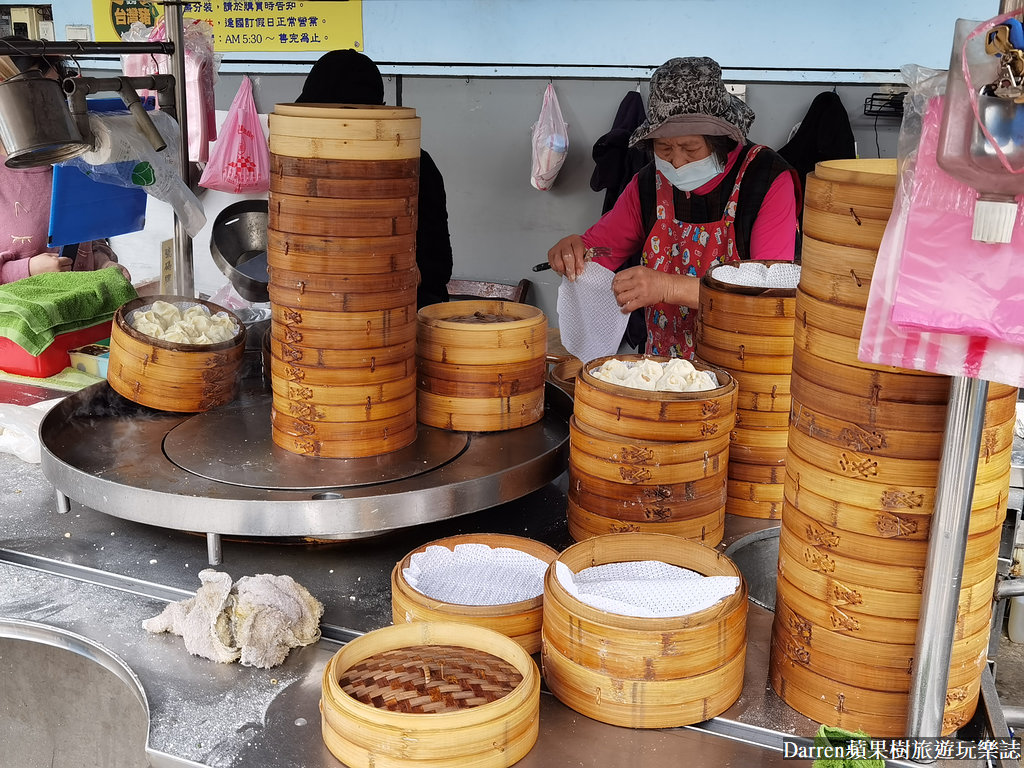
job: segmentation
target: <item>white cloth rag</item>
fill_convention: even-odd
[[[571,594],[585,604],[615,614],[638,617],[671,617],[688,615],[709,607],[735,593],[739,586],[738,577],[706,576],[691,570],[654,560],[613,563],[586,568],[575,574],[565,563],[555,560],[555,575],[561,585]]]
[[[582,275],[571,281],[564,277],[559,284],[556,307],[562,344],[569,353],[585,363],[597,358],[615,354],[618,350],[629,319],[629,314],[621,311],[611,287],[615,273],[597,263],[587,261]]]
[[[169,604],[161,614],[143,622],[143,628],[152,633],[169,632],[182,637],[190,654],[224,663],[240,660],[243,665],[268,668],[282,664],[291,648],[315,643],[320,637],[319,622],[325,608],[305,588],[286,575],[261,574],[242,578],[233,586],[231,577],[226,573],[205,569],[198,574],[202,584],[195,597]]]

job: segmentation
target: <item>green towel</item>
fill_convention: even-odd
[[[821,747],[843,745],[853,740],[869,741],[868,735],[862,731],[852,732],[840,728],[822,725],[816,734],[814,740],[815,746]],[[850,758],[823,758],[814,761],[812,768],[885,768],[885,761],[880,759]]]
[[[114,314],[121,305],[137,297],[137,292],[118,268],[104,268],[95,271],[43,273],[0,286],[0,336],[10,339],[34,356],[40,355],[59,334],[78,330],[112,320]]]

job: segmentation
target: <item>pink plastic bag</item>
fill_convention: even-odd
[[[563,119],[553,85],[549,83],[545,91],[542,107],[538,120],[533,126],[532,139],[532,156],[531,183],[534,188],[543,191],[549,190],[565,160],[569,145],[568,126]]]
[[[270,170],[269,149],[253,99],[251,83],[248,77],[244,77],[241,85],[232,103],[209,161],[204,170],[199,183],[203,187],[231,193],[261,193],[269,190]]]
[[[911,160],[901,166],[901,176],[891,215],[878,250],[859,346],[858,357],[863,362],[955,376],[965,376],[1024,387],[1024,347],[976,335],[930,332],[895,323],[892,314],[900,272],[911,196],[905,191],[917,188],[915,162]],[[933,100],[932,107],[941,109],[939,100]],[[923,149],[918,154],[918,163]]]
[[[1016,227],[1011,244],[983,243],[972,239],[973,218],[970,205],[966,208],[949,201],[972,200],[977,196],[971,188],[950,176],[937,165],[936,156],[942,114],[941,99],[933,99],[925,114],[912,189],[892,314],[893,322],[922,330],[982,336],[1015,344],[1024,344],[1024,272],[1019,267],[1019,256],[1024,234]]]

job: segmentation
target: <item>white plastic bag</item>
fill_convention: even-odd
[[[26,462],[38,464],[41,459],[41,443],[38,433],[39,424],[50,408],[63,398],[58,398],[24,406],[0,402],[0,452],[12,454]]]
[[[553,85],[549,83],[545,92],[541,111],[538,120],[533,126],[532,137],[532,160],[531,183],[534,188],[543,191],[549,190],[566,158],[569,144],[568,126],[563,119]]]

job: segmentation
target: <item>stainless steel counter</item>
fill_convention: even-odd
[[[0,618],[0,638],[30,635],[103,660],[129,687],[136,686],[150,716],[148,753],[154,765],[244,766],[330,768],[340,765],[322,745],[318,707],[323,666],[340,645],[355,635],[390,623],[389,573],[395,562],[420,544],[445,536],[472,531],[508,533],[536,538],[560,550],[570,544],[565,521],[565,475],[520,499],[490,509],[363,539],[326,543],[289,539],[240,540],[224,536],[222,570],[237,578],[258,573],[291,574],[325,604],[324,637],[317,645],[294,650],[283,665],[269,671],[219,664],[188,655],[179,637],[146,634],[140,621],[159,613],[167,602],[190,596],[199,585],[197,573],[207,566],[204,536],[105,515],[72,502],[69,512],[58,514],[54,491],[38,467],[0,453],[0,474],[5,478],[0,503]],[[783,735],[811,736],[818,726],[779,701],[766,682],[772,613],[752,603],[749,620],[746,677],[742,696],[728,712],[706,723],[686,728],[648,731],[607,726],[577,714],[547,694],[542,695],[540,739],[532,752],[518,764],[527,768],[570,766],[634,767],[638,760],[652,759],[669,764],[780,766]],[[766,525],[759,521],[735,519],[728,524],[727,541]]]

